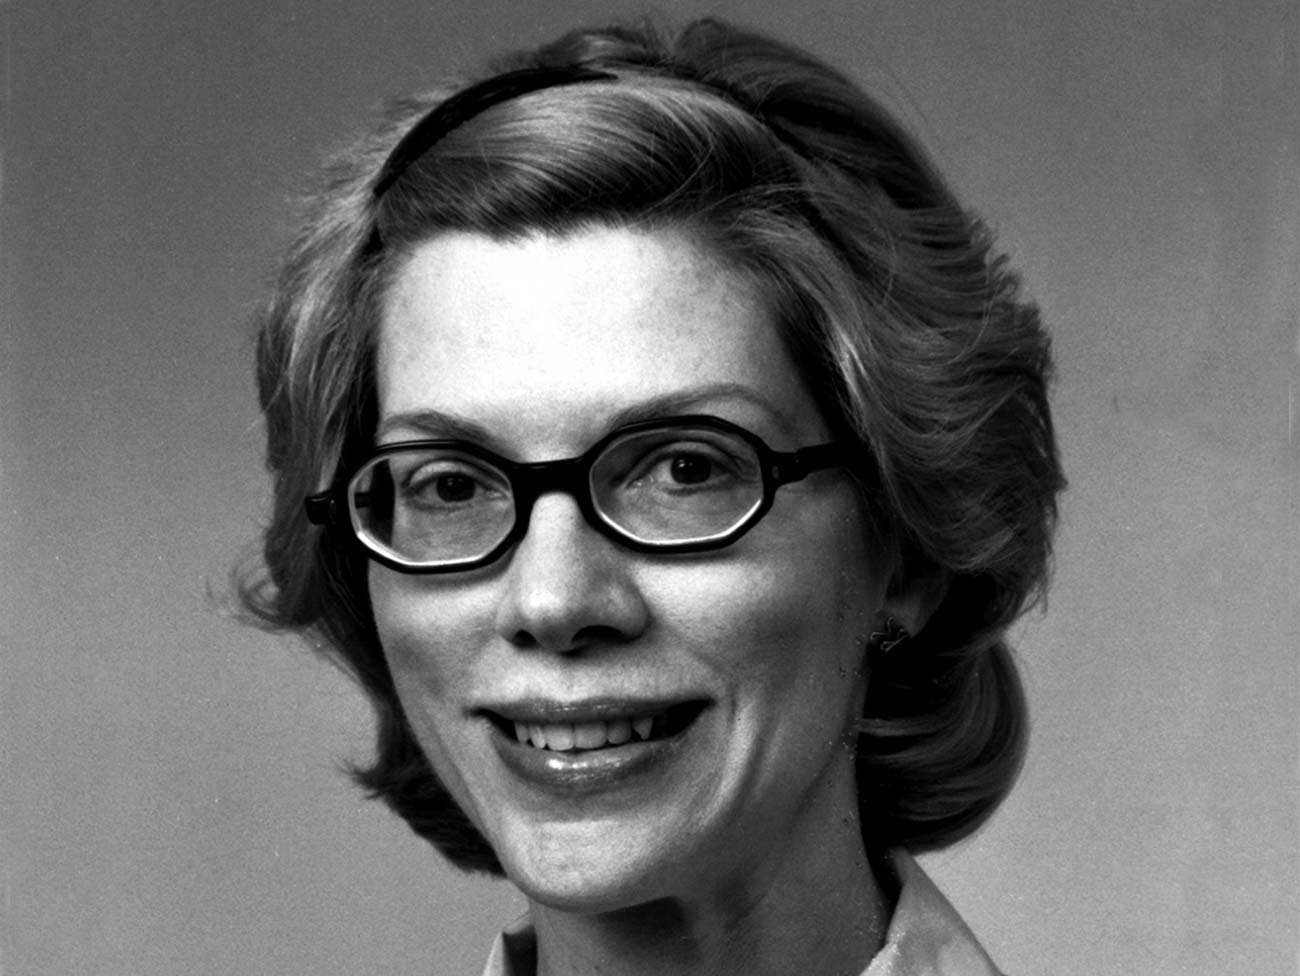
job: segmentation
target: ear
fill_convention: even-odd
[[[900,567],[887,589],[882,610],[905,627],[908,633],[914,635],[920,632],[946,595],[950,579],[949,573],[936,567],[928,567],[918,572],[916,568]]]

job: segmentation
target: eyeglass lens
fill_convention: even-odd
[[[762,464],[754,444],[729,431],[708,428],[674,427],[630,432],[611,441],[591,462],[587,483],[592,511],[621,535],[652,546],[691,543],[723,537],[745,521],[764,500]],[[456,446],[414,447],[378,456],[359,471],[350,484],[349,505],[355,530],[368,543],[411,564],[432,565],[472,561],[488,554],[510,534],[518,516],[515,492],[509,475],[490,460]]]

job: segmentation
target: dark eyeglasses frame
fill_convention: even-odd
[[[787,452],[774,451],[755,434],[733,423],[708,415],[688,415],[629,424],[611,432],[578,457],[527,463],[512,461],[474,443],[455,439],[429,439],[404,441],[380,446],[361,464],[327,490],[303,499],[308,521],[343,533],[372,559],[396,571],[411,574],[434,574],[474,570],[492,563],[526,534],[535,502],[543,494],[560,491],[574,498],[587,523],[606,537],[635,552],[663,554],[684,554],[724,548],[748,532],[771,509],[778,487],[801,480],[814,471],[845,464],[845,451],[834,441]],[[704,428],[722,431],[740,437],[753,447],[758,458],[763,485],[762,499],[749,515],[730,530],[715,537],[683,542],[652,543],[637,539],[607,520],[595,507],[589,481],[593,464],[612,442],[633,433],[680,427]],[[352,521],[349,496],[355,476],[378,458],[415,449],[452,448],[487,461],[507,476],[515,499],[515,524],[496,546],[479,558],[441,564],[425,565],[406,563],[366,543]]]

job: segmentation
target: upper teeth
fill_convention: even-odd
[[[628,742],[634,735],[641,740],[649,739],[654,721],[653,715],[631,719],[624,718],[606,721],[601,720],[579,723],[531,723],[517,721],[513,722],[516,739],[521,743],[531,743],[534,747],[562,751],[594,749],[603,747],[608,744],[619,745]]]

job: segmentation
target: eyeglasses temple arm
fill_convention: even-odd
[[[304,502],[305,512],[310,523],[321,525],[336,525],[342,521],[341,516],[340,493],[336,489],[305,497]],[[371,492],[358,492],[353,495],[352,503],[358,508],[368,507]]]
[[[305,497],[304,502],[304,509],[309,522],[318,525],[334,525],[337,521],[337,505],[335,495],[331,492],[325,492]]]
[[[830,442],[805,448],[789,453],[780,453],[774,452],[769,469],[773,481],[779,485],[795,482],[802,479],[814,471],[844,463],[845,459],[845,451],[839,443]]]

